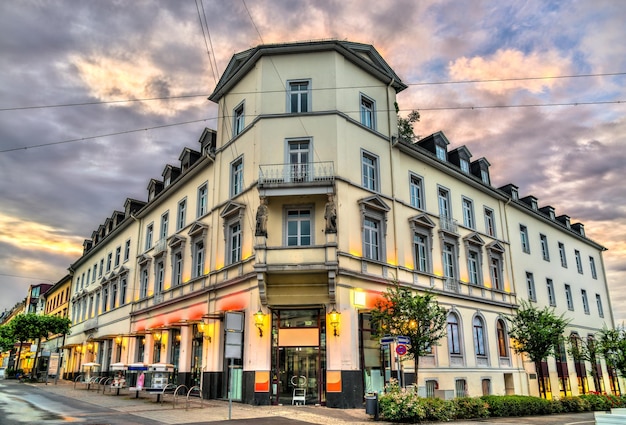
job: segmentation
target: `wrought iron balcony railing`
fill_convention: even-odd
[[[334,165],[332,161],[323,162],[278,164],[261,165],[259,172],[259,186],[274,185],[294,185],[307,183],[312,184],[318,183],[321,184],[332,184],[335,178]]]

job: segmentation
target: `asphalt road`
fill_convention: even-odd
[[[62,396],[31,386],[22,384],[15,380],[0,380],[0,421],[2,425],[64,424],[69,423],[80,425],[159,425],[162,423],[137,416]]]

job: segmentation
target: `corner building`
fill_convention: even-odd
[[[231,387],[233,399],[252,404],[317,404],[345,408],[361,406],[365,392],[381,391],[392,376],[415,386],[426,396],[448,397],[486,394],[527,394],[533,391],[523,360],[511,351],[505,316],[514,313],[518,305],[519,277],[507,216],[512,194],[491,186],[487,159],[473,159],[467,147],[451,149],[444,133],[436,133],[417,142],[398,139],[395,96],[407,87],[372,46],[344,41],[321,41],[260,46],[234,55],[209,99],[219,104],[218,131],[206,129],[199,139],[200,150],[184,149],[178,166],[166,165],[162,180],[149,181],[147,203],[128,199],[124,212],[117,212],[86,242],[84,255],[73,266],[72,333],[67,342],[74,375],[84,361],[99,361],[105,373],[113,362],[173,363],[179,384],[199,385],[207,398],[226,398]],[[420,361],[417,379],[415,364],[396,357],[395,344],[383,345],[371,331],[369,312],[377,299],[395,280],[417,291],[431,290],[448,312],[448,336]],[[600,267],[599,245],[588,244]]]

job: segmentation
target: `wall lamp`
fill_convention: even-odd
[[[154,331],[152,334],[155,341],[155,342],[160,343],[162,339],[162,331]]]
[[[212,341],[211,337],[209,333],[210,332],[209,323],[209,318],[203,318],[203,322],[197,324],[198,330],[198,331],[202,333],[204,339],[206,339],[209,343]]]
[[[260,308],[259,308],[258,312],[254,314],[254,318],[255,324],[259,332],[259,337],[263,337],[263,328],[265,315]]]
[[[337,329],[340,323],[340,317],[341,313],[337,311],[336,310],[334,306],[332,310],[329,314],[329,322],[330,324],[333,328],[333,334],[335,337],[339,336]]]

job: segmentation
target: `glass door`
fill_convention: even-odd
[[[320,368],[319,347],[280,347],[279,352],[278,403],[283,405],[292,404],[310,404],[314,405],[319,403],[318,375]]]

